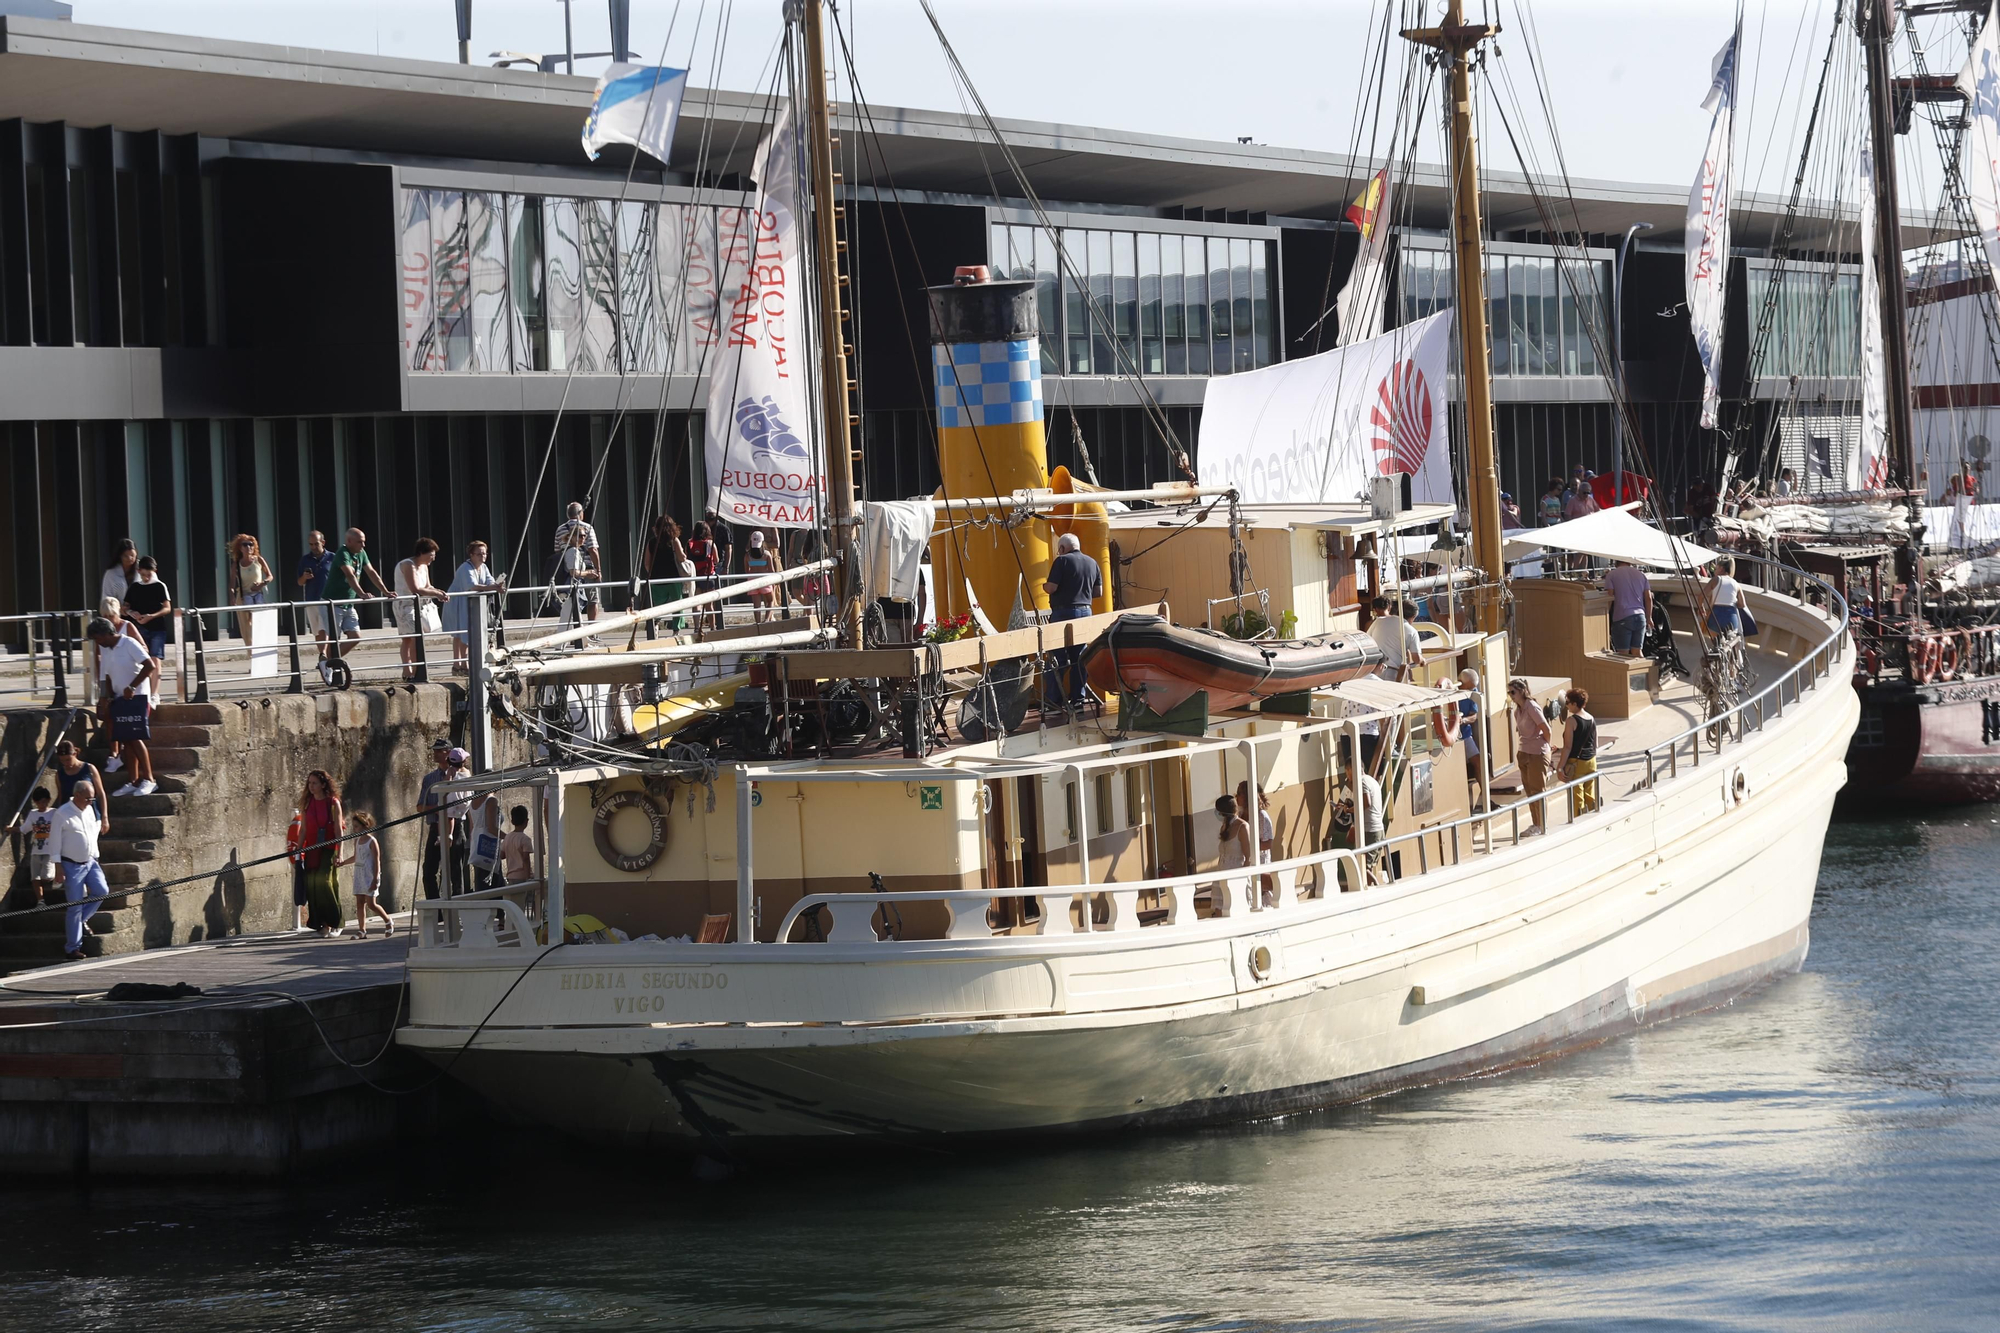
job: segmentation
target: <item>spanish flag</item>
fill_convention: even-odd
[[[1352,267],[1336,301],[1339,345],[1346,346],[1378,335],[1383,331],[1387,286],[1387,246],[1394,219],[1393,196],[1385,168],[1374,175],[1345,211],[1345,218],[1356,227],[1361,238]]]
[[[1345,214],[1346,219],[1357,227],[1364,241],[1374,240],[1377,222],[1387,187],[1387,176],[1385,169],[1376,174],[1348,207]]]

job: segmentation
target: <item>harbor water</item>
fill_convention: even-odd
[[[1975,808],[1913,818],[1833,825],[1804,970],[1722,1011],[1654,1028],[1545,1065],[1270,1124],[1055,1147],[998,1146],[952,1155],[885,1147],[699,1184],[682,1170],[565,1148],[545,1138],[484,1135],[282,1187],[3,1188],[0,1328],[30,1330],[507,1329],[1826,1329],[1992,1329],[2000,1314],[2000,808]]]

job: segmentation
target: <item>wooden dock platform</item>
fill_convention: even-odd
[[[19,1177],[275,1176],[386,1147],[438,1124],[442,1102],[465,1095],[390,1041],[403,1006],[408,929],[401,921],[396,936],[322,940],[305,932],[258,935],[97,959],[17,974],[0,981],[0,1171]],[[201,994],[177,999],[112,1002],[106,994],[124,982],[196,986]]]

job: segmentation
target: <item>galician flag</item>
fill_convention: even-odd
[[[581,144],[589,159],[596,160],[603,146],[614,143],[630,144],[666,165],[686,85],[686,70],[612,63],[598,81],[593,104],[582,131]]]
[[[1690,193],[1685,234],[1687,305],[1704,377],[1700,423],[1703,429],[1716,429],[1723,336],[1726,323],[1726,282],[1730,243],[1732,116],[1740,41],[1740,26],[1713,60],[1711,87],[1701,106],[1713,116],[1702,165]]]
[[[2000,274],[2000,29],[2000,16],[1987,16],[1957,82],[1967,101],[1967,124],[1964,134],[1961,164],[1965,191],[1992,270]]]
[[[1345,217],[1359,229],[1360,243],[1351,272],[1336,299],[1339,328],[1339,345],[1346,346],[1373,338],[1382,333],[1387,279],[1387,244],[1393,212],[1386,168],[1378,172],[1347,209]]]

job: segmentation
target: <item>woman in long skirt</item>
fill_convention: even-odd
[[[343,928],[344,918],[338,883],[339,840],[345,823],[340,798],[328,773],[314,768],[308,774],[299,807],[301,818],[301,853],[307,897],[307,926],[316,931],[320,938],[328,938]]]

